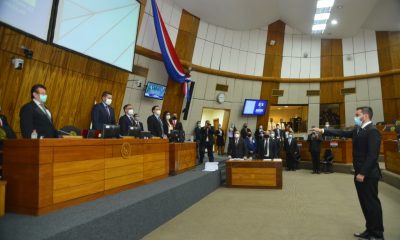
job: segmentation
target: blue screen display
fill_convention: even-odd
[[[267,105],[267,100],[261,100],[249,99],[245,99],[245,101],[242,114],[245,115],[255,115],[260,116],[265,114]]]
[[[164,96],[166,88],[166,86],[150,82],[148,82],[146,88],[145,93],[145,97],[148,97],[156,99],[162,100]]]

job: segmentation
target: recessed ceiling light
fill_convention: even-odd
[[[343,9],[343,5],[338,5],[337,8],[339,9]]]
[[[331,20],[331,22],[332,25],[337,25],[338,23],[339,22],[335,19]]]
[[[288,108],[288,106],[283,106],[286,108]]]

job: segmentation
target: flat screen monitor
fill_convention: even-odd
[[[110,125],[104,124],[103,127],[102,134],[102,138],[120,138],[120,127],[117,125]]]
[[[0,21],[5,24],[25,32],[31,35],[41,39],[47,41],[48,35],[53,2],[53,0],[0,0]]]
[[[267,106],[267,100],[246,99],[245,100],[242,115],[250,115],[261,116],[265,114]]]
[[[128,131],[128,135],[126,136],[132,136],[138,138],[140,138],[141,128],[137,127],[129,127]]]
[[[59,0],[53,37],[53,43],[60,46],[112,65],[131,72],[133,68],[134,55],[136,42],[138,25],[140,10],[140,3],[136,0],[70,0]]]
[[[147,82],[147,83],[144,95],[146,97],[152,98],[160,100],[163,100],[165,94],[166,88],[166,86],[159,84],[158,84],[151,82]]]

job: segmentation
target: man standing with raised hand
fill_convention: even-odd
[[[354,236],[363,239],[384,239],[383,235],[384,229],[383,224],[381,203],[378,197],[378,182],[381,176],[378,162],[378,158],[380,149],[381,137],[379,131],[372,123],[373,112],[371,107],[358,107],[356,110],[354,119],[356,127],[352,130],[326,129],[313,128],[312,131],[320,132],[328,136],[337,136],[349,138],[352,138],[353,148],[353,166],[355,171],[354,180],[359,200],[366,222],[366,230],[361,233],[355,233]]]

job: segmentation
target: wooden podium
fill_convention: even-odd
[[[170,143],[169,148],[169,155],[170,153],[169,162],[169,171],[170,175],[175,175],[194,168],[196,165],[196,143],[194,142],[185,142],[183,143]]]
[[[323,160],[325,150],[331,148],[336,163],[343,163],[347,164],[352,163],[352,141],[351,139],[347,140],[338,140],[334,139],[336,140],[327,141],[323,141],[321,142],[321,146],[320,159]],[[301,144],[301,147],[299,147],[300,151],[301,160],[306,161],[311,161],[311,154],[309,151],[309,145],[308,141],[304,140],[299,140],[297,144]],[[335,145],[334,147],[331,147],[331,144]],[[337,143],[337,146],[335,144],[333,143]]]
[[[282,160],[281,159],[277,160],[230,160],[226,161],[227,182],[226,182],[228,187],[256,188],[263,188],[282,189]]]
[[[384,143],[384,158],[386,171],[387,170],[397,174],[400,174],[400,153],[398,150],[398,141],[394,140],[385,140]]]
[[[25,214],[40,215],[54,210],[92,200],[108,194],[121,191],[168,176],[169,154],[169,145],[168,140],[162,140],[150,139],[146,140],[138,139],[46,139],[34,140],[25,139],[21,140],[6,140],[4,147],[4,161],[3,166],[4,178],[7,182],[6,211]]]

